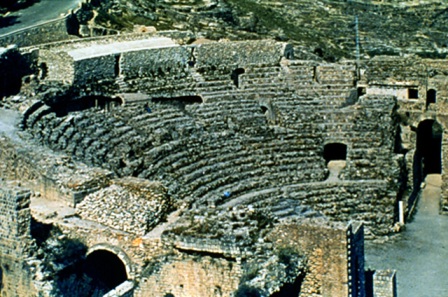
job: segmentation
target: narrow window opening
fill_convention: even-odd
[[[431,104],[435,104],[436,102],[436,90],[432,89],[430,89],[427,91],[426,102],[426,107],[427,107]]]
[[[408,88],[408,99],[418,99],[418,89],[414,88],[410,88],[409,90]]]
[[[245,70],[242,68],[238,68],[234,70],[233,70],[231,74],[231,78],[234,84],[238,89],[240,85],[239,77],[240,75],[245,73]]]
[[[121,55],[116,55],[115,58],[115,63],[114,67],[115,66],[114,70],[115,72],[115,76],[119,76],[121,73],[120,65]]]
[[[190,67],[194,67],[196,64],[196,58],[194,54],[195,49],[194,46],[191,50],[190,57],[189,56],[188,66]]]
[[[260,106],[260,109],[262,114],[266,114],[268,112],[268,108],[264,106]]]

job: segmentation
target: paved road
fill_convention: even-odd
[[[427,185],[423,191],[414,219],[406,227],[406,231],[393,241],[382,244],[366,243],[366,266],[375,269],[385,269],[389,268],[397,270],[398,297],[441,297],[448,296],[448,216],[442,216],[438,214],[439,206],[439,198],[441,194],[440,186],[441,182],[440,175],[429,175],[426,179]]]
[[[51,20],[56,19],[64,15],[72,9],[77,8],[79,4],[83,0],[41,0],[27,8],[12,13],[0,20],[0,36],[8,33],[45,22]]]

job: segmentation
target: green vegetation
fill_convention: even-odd
[[[101,25],[119,30],[131,30],[136,25],[154,26],[159,30],[170,30],[175,29],[188,30],[210,39],[227,38],[233,40],[271,38],[292,43],[302,51],[315,54],[328,61],[336,61],[343,57],[354,58],[355,52],[355,17],[358,17],[361,56],[396,55],[404,53],[413,53],[425,57],[445,57],[448,46],[445,35],[448,24],[448,3],[431,2],[418,5],[398,5],[396,0],[380,3],[375,1],[295,0],[274,1],[260,0],[220,0],[218,5],[204,6],[203,1],[180,1],[174,5],[170,4],[132,0],[128,1],[120,0],[111,9],[110,4],[101,4],[97,21]]]

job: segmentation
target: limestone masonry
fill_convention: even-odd
[[[426,174],[441,174],[443,182],[440,213],[448,213],[448,152],[445,148],[448,120],[446,107],[448,70],[446,60],[425,59],[414,56],[380,56],[360,62],[345,59],[333,64],[316,59],[296,59],[292,44],[269,39],[246,41],[213,41],[196,39],[187,32],[158,32],[62,40],[58,35],[51,43],[30,42],[21,46],[7,46],[0,51],[2,111],[0,125],[0,296],[133,296],[138,297],[209,296],[396,297],[396,276],[393,270],[364,271],[364,239],[375,239],[399,231],[413,210]]]

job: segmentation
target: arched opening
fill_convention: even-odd
[[[427,92],[426,99],[426,107],[428,108],[429,105],[433,103],[436,103],[436,90],[432,89],[429,89]]]
[[[110,110],[114,107],[122,104],[122,100],[119,98],[112,98],[104,96],[87,96],[79,99],[71,100],[62,100],[58,102],[51,105],[57,117],[62,117],[67,115],[72,112],[83,111],[92,108],[97,108],[105,110]]]
[[[245,69],[241,68],[236,68],[238,69],[233,70],[231,74],[231,78],[234,84],[238,89],[240,85],[239,77],[240,75],[245,73]]]
[[[331,161],[345,161],[347,156],[347,147],[345,144],[339,143],[329,143],[324,146],[324,150],[323,155],[325,160],[327,164]]]
[[[416,150],[414,156],[413,173],[414,171],[414,188],[419,189],[421,183],[428,174],[441,174],[442,163],[441,154],[442,153],[441,149],[443,129],[440,124],[433,120],[425,120],[418,125],[417,132],[417,137]]]
[[[327,167],[329,171],[329,174],[326,180],[334,182],[339,180],[339,176],[342,170],[346,167],[347,147],[345,144],[339,143],[329,143],[324,146],[323,156],[326,162]]]
[[[165,297],[175,297],[173,294],[169,293],[168,293],[163,296]]]
[[[109,251],[105,250],[95,250],[87,256],[84,266],[84,270],[87,276],[91,278],[97,285],[106,291],[110,291],[128,279],[125,265],[119,257],[115,254]]]
[[[293,283],[287,283],[282,286],[278,292],[273,293],[270,297],[298,297],[300,294],[302,284],[304,277],[304,275],[299,275],[295,280]]]

